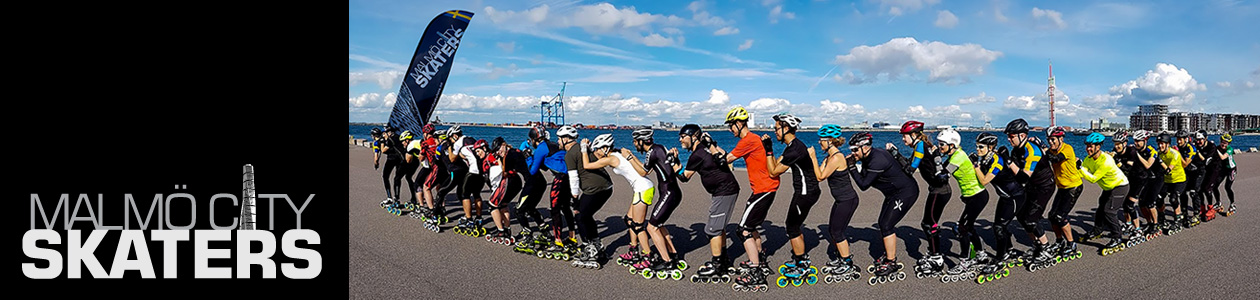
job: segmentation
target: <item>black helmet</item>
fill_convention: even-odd
[[[384,125],[384,131],[387,132],[392,132],[397,131],[397,128],[394,127],[390,125],[386,125],[385,127]]]
[[[1178,130],[1176,133],[1175,137],[1179,139],[1185,138],[1189,137],[1189,133],[1187,131],[1183,130]]]
[[[490,147],[491,151],[497,151],[501,146],[505,144],[505,140],[501,137],[496,137],[492,142]]]
[[[652,141],[653,133],[654,133],[653,129],[649,128],[642,128],[632,132],[632,136],[634,140],[647,141]]]
[[[853,134],[848,142],[850,146],[855,146],[853,147],[862,146],[867,146],[871,145],[873,141],[873,137],[871,133],[867,132],[858,132]]]
[[[528,134],[528,137],[531,141],[536,140],[543,137],[546,133],[546,129],[544,128],[540,125],[531,128]]]
[[[1028,133],[1030,128],[1028,124],[1025,120],[1021,118],[1022,119],[1016,119],[1008,123],[1004,131],[1005,134],[1011,134]]]
[[[370,134],[373,136],[378,136],[382,134],[382,132],[380,128],[373,127],[372,129],[371,127]]]
[[[1166,132],[1163,133],[1162,133],[1157,137],[1156,141],[1160,143],[1171,143],[1171,135]]]
[[[976,144],[995,145],[998,143],[998,136],[994,134],[987,132],[982,132],[976,139]]]
[[[690,136],[697,136],[703,132],[702,128],[696,124],[686,124],[680,129],[679,134],[681,136],[685,135]]]

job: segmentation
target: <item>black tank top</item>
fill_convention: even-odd
[[[827,179],[828,184],[831,194],[836,202],[842,202],[851,200],[855,200],[858,198],[857,194],[852,185],[850,177],[842,170],[835,170]],[[842,153],[838,152],[831,155],[843,155]]]

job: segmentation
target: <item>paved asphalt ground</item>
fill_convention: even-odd
[[[919,224],[923,202],[921,198],[898,226],[898,256],[909,276],[905,281],[869,286],[865,280],[871,275],[864,272],[860,281],[785,288],[770,287],[768,293],[738,293],[727,284],[694,284],[685,278],[681,281],[644,279],[609,261],[602,270],[572,268],[569,262],[536,258],[512,251],[509,247],[453,233],[448,229],[439,234],[423,229],[417,219],[389,215],[377,205],[384,196],[380,173],[371,166],[371,150],[348,145],[349,298],[489,298],[658,299],[667,298],[679,299],[745,297],[806,298],[836,297],[933,299],[942,298],[992,299],[996,297],[1037,298],[1223,298],[1260,299],[1260,251],[1260,211],[1256,196],[1260,191],[1260,154],[1239,154],[1240,171],[1235,186],[1239,213],[1102,258],[1095,243],[1081,245],[1084,257],[1032,273],[1013,268],[1010,277],[979,286],[972,281],[941,283],[938,278],[915,279],[911,265],[927,248]],[[684,200],[670,220],[675,244],[693,267],[685,272],[688,277],[710,256],[702,229],[710,201],[697,179],[682,185]],[[860,193],[861,202],[848,231],[856,263],[865,268],[882,251],[874,225],[882,197],[873,189]],[[614,195],[597,215],[601,237],[610,254],[625,252],[628,241],[621,217],[628,207],[630,196],[625,180],[614,175]],[[816,264],[824,264],[835,250],[826,239],[827,218],[833,201],[825,192],[806,221],[806,245]],[[783,227],[790,195],[780,192],[767,219],[765,248],[771,255],[769,261],[777,265],[791,256]],[[1088,183],[1072,214],[1073,227],[1079,234],[1084,220],[1090,220],[1101,189]],[[978,229],[986,243],[986,250],[992,251],[993,239],[990,227],[996,194],[978,220]],[[954,195],[941,220],[949,224],[957,220],[963,206]],[[749,192],[746,173],[736,172],[743,189],[732,222],[736,222]],[[1026,250],[1032,242],[1016,228],[1016,249]],[[743,247],[728,247],[728,253],[738,261],[745,260]],[[949,253],[958,253],[958,244],[947,231]],[[460,205],[453,200],[447,204],[453,220]],[[780,188],[791,188],[786,176]],[[539,206],[547,214],[544,200]]]

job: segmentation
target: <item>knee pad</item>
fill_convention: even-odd
[[[1051,222],[1053,226],[1060,227],[1067,225],[1067,217],[1066,213],[1055,212],[1052,216]]]
[[[646,231],[647,224],[646,222],[642,223],[636,223],[638,222],[634,223],[635,231],[638,232],[642,232]]]
[[[634,224],[633,219],[629,216],[627,215],[622,217],[625,222],[627,229],[633,231],[634,229]]]
[[[741,236],[744,241],[751,240],[754,236],[754,231],[748,230],[746,230],[741,233]]]

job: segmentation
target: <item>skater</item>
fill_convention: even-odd
[[[1225,133],[1220,138],[1220,143],[1219,147],[1221,152],[1220,156],[1223,161],[1221,168],[1222,175],[1220,179],[1226,182],[1224,186],[1228,197],[1230,201],[1230,206],[1226,209],[1219,203],[1219,196],[1217,197],[1218,207],[1222,207],[1222,211],[1227,216],[1232,215],[1236,209],[1234,202],[1234,194],[1232,187],[1237,171],[1237,165],[1234,159],[1235,150],[1231,145],[1232,141],[1232,137],[1229,133]]]
[[[1141,136],[1135,135],[1134,140],[1138,156],[1144,161],[1149,159],[1153,160],[1148,169],[1149,177],[1139,199],[1143,217],[1147,220],[1147,224],[1143,232],[1148,239],[1160,236],[1163,232],[1162,214],[1164,203],[1162,196],[1164,183],[1163,178],[1165,174],[1170,171],[1167,165],[1160,159],[1158,145],[1149,143],[1149,139],[1155,135],[1151,132],[1141,131]]]
[[[614,151],[612,134],[601,134],[593,142],[587,139],[583,139],[580,145],[580,152],[575,153],[571,151],[566,154],[565,161],[569,168],[571,189],[575,184],[581,192],[578,219],[579,234],[583,240],[582,251],[574,261],[574,265],[590,268],[601,268],[604,257],[603,248],[594,219],[594,215],[607,201],[611,197],[613,184],[607,172],[600,167],[591,167],[595,159],[605,157]],[[642,197],[643,189],[636,192],[636,196],[650,201],[650,197]]]
[[[951,129],[945,129],[938,133],[937,139],[940,143],[938,149],[944,163],[942,173],[935,175],[947,179],[952,176],[960,189],[961,200],[965,206],[957,224],[957,232],[960,245],[960,261],[941,278],[942,282],[949,282],[970,279],[975,276],[975,272],[981,265],[989,262],[990,258],[984,250],[983,243],[979,235],[975,230],[975,222],[979,214],[985,207],[989,201],[989,194],[980,183],[978,173],[975,164],[979,162],[979,155],[969,155],[960,148],[961,138],[958,132]]]
[[[449,173],[445,161],[437,158],[441,156],[438,149],[441,144],[438,133],[432,124],[426,124],[422,129],[424,138],[419,157],[423,166],[428,165],[428,171],[422,177],[418,175],[421,190],[416,192],[421,201],[423,215],[419,216],[426,222],[425,227],[433,230],[437,227],[428,225],[431,223],[441,223],[436,218],[445,218],[445,213],[438,210],[444,200],[435,201],[435,191],[442,184],[449,182]]]
[[[1122,221],[1124,230],[1141,235],[1143,227],[1137,212],[1137,206],[1142,203],[1142,196],[1145,192],[1148,182],[1153,176],[1150,170],[1157,158],[1153,156],[1154,150],[1145,155],[1141,150],[1147,147],[1145,138],[1150,135],[1144,130],[1137,130],[1133,132],[1134,144],[1128,144],[1128,134],[1124,131],[1118,131],[1113,137],[1115,154],[1114,158],[1119,168],[1130,182],[1128,194],[1122,206],[1126,216]],[[1098,228],[1088,233],[1085,237],[1093,237],[1100,236],[1102,232]]]
[[[675,158],[671,160],[675,168],[682,171],[677,178],[686,183],[698,173],[703,187],[711,196],[711,202],[704,230],[709,239],[709,248],[712,258],[701,266],[695,275],[690,278],[694,282],[730,283],[733,270],[730,260],[726,255],[726,227],[740,191],[740,187],[725,158],[725,153],[697,124],[688,124],[683,126],[679,132],[679,143],[685,149],[691,151],[686,167],[682,168]],[[671,149],[672,153],[676,154],[676,149]]]
[[[796,133],[801,124],[801,119],[789,114],[781,113],[772,117],[775,122],[773,138],[770,134],[763,136],[762,142],[767,153],[767,169],[771,177],[777,177],[791,169],[793,186],[791,203],[785,222],[785,228],[792,251],[792,258],[778,268],[781,275],[775,283],[780,287],[784,287],[790,282],[795,286],[800,286],[802,282],[811,285],[817,282],[817,267],[813,267],[805,248],[802,230],[805,221],[811,209],[818,200],[821,193],[815,169],[814,151],[797,138]],[[777,160],[769,153],[773,153],[771,137],[786,145],[782,154]]]
[[[484,140],[471,141],[471,137],[464,137],[465,142],[463,147],[456,146],[459,157],[467,167],[467,171],[457,193],[458,198],[460,198],[464,213],[464,222],[457,226],[456,232],[479,238],[488,232],[483,226],[481,192],[487,180],[482,174],[486,173],[485,166],[481,163],[486,155],[488,146]]]
[[[837,251],[838,256],[823,267],[822,273],[826,275],[824,282],[831,283],[854,280],[860,277],[860,270],[854,263],[849,243],[847,239],[846,231],[859,203],[858,196],[851,183],[851,177],[844,173],[849,167],[849,162],[839,148],[845,144],[846,140],[842,135],[841,129],[838,125],[829,124],[821,126],[818,132],[820,148],[827,153],[826,157],[818,167],[814,168],[815,174],[819,181],[826,180],[834,201],[829,218],[829,235]],[[818,164],[816,156],[811,153],[811,162]]]
[[[1008,123],[1004,131],[1008,141],[1012,146],[1009,155],[1011,160],[1007,165],[1016,175],[1015,179],[1024,185],[1025,199],[1024,203],[1017,203],[1018,210],[1016,215],[1029,237],[1033,239],[1035,243],[1026,266],[1029,271],[1033,271],[1053,265],[1055,254],[1050,247],[1044,230],[1040,225],[1046,206],[1053,194],[1055,188],[1054,175],[1049,166],[1050,162],[1043,154],[1041,140],[1027,136],[1030,128],[1026,121],[1022,119],[1017,119]]]
[[[403,146],[395,134],[395,129],[391,126],[387,125],[381,135],[380,141],[374,142],[374,149],[378,150],[378,154],[374,155],[374,166],[378,165],[380,154],[383,153],[386,159],[382,173],[382,181],[384,185],[386,193],[386,199],[379,204],[388,212],[392,214],[396,211],[397,202],[400,197],[397,185],[391,184],[390,179],[391,173],[401,173],[401,166],[403,158]]]
[[[978,185],[983,186],[987,184],[991,185],[999,196],[992,225],[996,243],[995,248],[995,256],[978,267],[977,283],[981,284],[1006,277],[1010,275],[1009,267],[1022,263],[1021,255],[1011,249],[1011,233],[1009,229],[1009,223],[1013,220],[1016,209],[1016,204],[1024,201],[1023,187],[1015,181],[1015,175],[1010,168],[1004,167],[1009,159],[1009,151],[1005,146],[997,149],[998,136],[984,131],[976,137],[976,153],[978,163],[975,164],[975,171],[978,176]]]
[[[752,191],[747,201],[746,207],[740,222],[742,242],[749,259],[739,265],[742,274],[731,287],[736,290],[747,291],[754,290],[763,292],[767,289],[765,278],[769,273],[769,269],[766,265],[761,236],[758,231],[775,197],[780,182],[778,177],[769,175],[765,158],[773,155],[773,151],[765,151],[773,148],[767,141],[763,141],[748,128],[749,113],[742,107],[736,107],[727,114],[725,123],[732,134],[740,139],[736,146],[725,158],[727,163],[731,163],[740,158],[744,159]]]
[[[1216,216],[1216,208],[1219,204],[1219,192],[1217,188],[1219,184],[1220,168],[1222,160],[1219,149],[1215,143],[1206,138],[1206,130],[1200,130],[1196,135],[1195,143],[1204,167],[1198,192],[1198,205],[1201,221],[1205,222],[1213,220]]]
[[[1073,231],[1068,218],[1083,189],[1083,184],[1079,170],[1079,161],[1072,146],[1063,142],[1066,131],[1063,127],[1054,126],[1047,129],[1046,135],[1049,148],[1046,152],[1057,188],[1050,213],[1052,229],[1056,237],[1055,245],[1051,246],[1059,251],[1050,254],[1065,261],[1080,257],[1076,241],[1073,236]]]
[[[402,192],[401,187],[401,182],[405,181],[407,184],[407,193],[411,199],[403,203],[400,199],[396,199],[400,205],[404,207],[408,210],[412,210],[418,200],[414,192],[418,189],[414,180],[414,175],[421,165],[419,159],[413,155],[413,150],[417,155],[422,147],[422,142],[415,139],[415,137],[410,130],[404,130],[400,135],[398,144],[404,147],[398,149],[402,151],[403,158],[394,177],[394,185],[395,191],[401,199]]]
[[[515,207],[515,215],[518,223],[522,228],[520,234],[516,237],[518,241],[532,238],[533,233],[542,234],[547,226],[537,207],[546,189],[546,182],[541,170],[547,170],[543,162],[548,151],[544,149],[540,155],[535,156],[535,147],[530,143],[547,139],[547,131],[539,125],[530,129],[527,139],[518,148],[521,154],[525,159],[526,170],[520,173],[524,178],[521,196]],[[531,217],[537,226],[530,226]]]
[[[552,173],[553,177],[550,192],[550,207],[552,235],[554,242],[545,249],[543,257],[556,256],[563,260],[567,260],[576,253],[579,246],[575,237],[576,231],[576,219],[572,213],[572,201],[576,199],[573,195],[580,190],[576,188],[577,170],[569,170],[568,160],[570,151],[579,151],[580,147],[576,148],[578,133],[574,127],[566,125],[557,129],[556,133],[559,143],[553,142],[544,134],[534,135],[534,166],[544,166]],[[569,230],[567,240],[563,234],[565,229]]]
[[[896,238],[894,230],[897,224],[916,201],[919,193],[918,185],[905,172],[898,172],[902,167],[887,150],[870,147],[874,136],[866,132],[859,132],[850,137],[849,143],[852,153],[848,157],[861,163],[861,168],[850,167],[848,171],[857,186],[863,190],[875,187],[885,196],[878,219],[878,225],[885,254],[879,256],[874,265],[868,267],[868,271],[875,274],[868,281],[870,285],[904,279],[905,274],[900,272],[904,266],[896,261]]]
[[[1159,150],[1159,158],[1167,171],[1163,177],[1163,183],[1158,204],[1159,208],[1156,217],[1159,223],[1165,224],[1163,228],[1165,234],[1173,234],[1178,232],[1182,229],[1183,219],[1181,214],[1183,209],[1179,202],[1180,196],[1186,187],[1186,174],[1184,168],[1189,165],[1189,160],[1183,159],[1179,151],[1170,146],[1172,136],[1167,133],[1162,133],[1157,139]],[[1173,208],[1174,221],[1170,223],[1165,220],[1164,204],[1166,200]]]
[[[1205,168],[1203,164],[1203,159],[1198,148],[1195,146],[1194,135],[1184,130],[1177,131],[1177,150],[1183,160],[1189,163],[1184,164],[1185,180],[1184,190],[1180,194],[1180,206],[1181,224],[1182,228],[1189,228],[1198,225],[1199,219],[1197,215],[1198,211],[1197,207],[1201,204],[1201,200],[1199,190],[1203,177],[1203,172]]]
[[[1087,157],[1080,169],[1083,178],[1093,183],[1097,183],[1103,191],[1099,198],[1099,205],[1096,210],[1094,223],[1095,231],[1105,230],[1109,232],[1110,241],[1101,248],[1100,253],[1105,256],[1123,249],[1132,244],[1126,244],[1129,240],[1123,236],[1121,224],[1117,215],[1128,194],[1129,182],[1127,178],[1115,163],[1112,157],[1100,150],[1106,138],[1100,133],[1095,132],[1087,136],[1085,140]]]
[[[663,227],[682,200],[682,192],[676,180],[677,172],[674,167],[677,156],[677,150],[667,151],[664,146],[655,143],[653,138],[654,132],[651,128],[638,129],[632,134],[636,150],[641,153],[647,153],[647,164],[642,168],[636,169],[642,172],[644,168],[647,172],[639,175],[645,176],[649,173],[655,173],[657,180],[657,198],[655,206],[648,219],[647,230],[648,235],[659,251],[666,251],[669,257],[674,260],[674,265],[659,266],[661,270],[669,270],[673,269],[686,270],[688,265],[675,248],[670,233]],[[635,165],[640,162],[633,156],[629,156]],[[675,274],[671,270],[669,275]]]
[[[918,260],[915,266],[916,278],[943,276],[946,266],[946,262],[941,248],[940,225],[940,219],[944,209],[952,195],[952,190],[949,185],[948,176],[942,177],[938,176],[944,166],[938,154],[937,148],[923,131],[924,123],[917,121],[911,120],[904,123],[900,128],[900,132],[904,145],[913,147],[914,151],[910,159],[902,157],[896,146],[888,142],[885,147],[898,161],[903,166],[902,170],[909,177],[913,177],[913,173],[916,168],[920,171],[920,176],[928,184],[928,190],[923,209],[923,215],[920,225],[927,237],[928,253]]]
[[[490,154],[486,156],[485,161],[489,166],[488,171],[493,193],[488,202],[492,219],[495,225],[496,231],[487,236],[487,240],[505,245],[511,245],[515,242],[510,229],[510,215],[508,211],[508,206],[513,198],[517,196],[522,188],[522,180],[519,174],[528,172],[528,168],[525,164],[525,158],[519,151],[510,147],[502,137],[496,137],[490,145]]]

